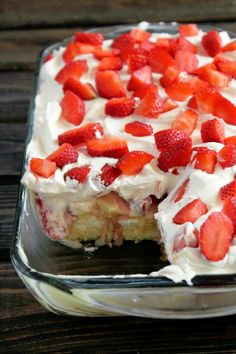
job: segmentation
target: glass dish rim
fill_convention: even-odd
[[[56,275],[35,270],[25,264],[18,251],[18,246],[21,237],[19,231],[20,220],[26,192],[26,188],[20,183],[17,200],[12,240],[11,244],[10,253],[11,261],[17,271],[24,275],[34,279],[48,283],[57,287],[57,288],[69,291],[70,287],[77,288],[95,289],[120,288],[168,288],[179,287],[194,291],[197,287],[211,288],[215,286],[228,286],[236,285],[236,273],[225,274],[203,275],[195,276],[192,280],[192,286],[189,286],[185,280],[177,283],[166,277],[162,276],[156,277],[144,274],[137,276],[136,274],[132,275],[117,276],[113,275],[91,275],[87,276],[73,275]],[[20,176],[21,179],[25,171],[26,153],[27,147],[32,135],[34,120],[35,99],[37,92],[39,80],[39,74],[44,58],[55,49],[65,45],[70,41],[72,37],[70,37],[47,47],[41,51],[37,58],[30,102],[28,111],[28,115],[26,127],[26,134]],[[93,32],[99,31],[105,34],[107,39],[111,38],[115,35],[121,33],[126,32],[139,24],[135,23],[133,24],[120,25],[92,28],[86,31]],[[168,23],[168,22],[151,23],[147,22],[147,30],[159,30],[167,31],[171,29],[177,31],[179,23],[175,22]],[[207,25],[198,25],[198,27],[204,30],[208,30],[213,28],[213,26]],[[227,31],[231,37],[236,37],[234,33]],[[214,26],[215,29],[222,31],[225,29]]]

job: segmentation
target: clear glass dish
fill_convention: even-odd
[[[211,317],[236,313],[236,274],[224,275],[198,276],[193,279],[193,286],[188,286],[185,282],[175,283],[167,278],[161,277],[153,277],[149,275],[152,271],[157,271],[167,264],[161,260],[159,247],[153,242],[147,241],[137,244],[127,242],[121,247],[112,247],[104,246],[92,253],[84,250],[75,250],[64,246],[47,238],[42,232],[35,212],[30,193],[21,185],[19,191],[18,202],[11,253],[12,262],[17,272],[27,287],[39,302],[48,309],[55,313],[81,316],[103,316],[126,315],[141,316],[157,318],[198,318]],[[33,93],[30,105],[27,130],[26,147],[31,138],[34,115],[34,103],[37,90],[39,70],[46,55],[55,49],[66,44],[69,39],[49,47],[41,53],[38,60]],[[148,31],[157,32],[177,33],[178,28],[177,24],[160,24],[149,24]],[[108,38],[112,38],[118,34],[129,31],[132,25],[98,28]],[[25,158],[21,169],[24,174]]]

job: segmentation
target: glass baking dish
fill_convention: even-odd
[[[30,192],[20,185],[11,253],[12,262],[17,272],[27,287],[41,304],[54,313],[82,316],[103,316],[126,315],[141,316],[157,318],[198,318],[211,317],[236,313],[236,274],[222,275],[198,276],[193,279],[193,286],[189,286],[184,282],[176,283],[169,279],[164,277],[151,276],[150,273],[160,269],[168,263],[161,260],[159,246],[151,240],[136,244],[127,241],[120,247],[112,247],[104,246],[93,252],[90,248],[76,250],[52,241],[43,234],[36,215]],[[66,44],[70,39],[53,45],[42,52],[38,59],[33,93],[30,105],[27,128],[26,147],[31,139],[34,118],[35,97],[37,91],[39,70],[46,55],[56,49]],[[102,32],[107,39],[112,38],[118,34],[129,31],[132,25],[125,25],[100,28],[91,30]],[[178,27],[176,23],[169,24],[159,23],[148,25],[148,31],[155,32],[177,33]],[[24,155],[22,174],[24,173],[26,156]],[[206,26],[202,26],[206,30],[210,30]]]

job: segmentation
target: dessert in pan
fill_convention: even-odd
[[[204,32],[193,24],[179,25],[179,35],[164,33],[151,33],[146,30],[144,22],[129,32],[107,41],[100,32],[76,32],[72,40],[65,46],[53,51],[45,58],[40,70],[38,91],[35,103],[33,135],[27,149],[28,162],[22,182],[31,191],[42,228],[48,237],[77,248],[87,241],[94,241],[96,246],[109,245],[121,245],[125,239],[137,242],[147,239],[163,244],[167,259],[190,279],[196,274],[229,273],[235,272],[236,250],[234,235],[236,224],[236,182],[234,178],[236,171],[236,41],[231,39],[227,33],[214,30]]]

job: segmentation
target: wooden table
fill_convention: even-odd
[[[110,318],[82,318],[60,317],[45,311],[30,294],[16,274],[10,262],[9,248],[11,240],[21,161],[25,132],[25,125],[31,89],[36,56],[42,48],[72,34],[74,30],[84,26],[93,26],[126,22],[135,22],[143,19],[154,21],[166,20],[214,22],[228,30],[236,31],[236,24],[229,21],[235,19],[236,3],[229,0],[168,1],[168,7],[164,1],[153,2],[142,0],[138,1],[102,1],[90,0],[78,2],[72,0],[66,1],[14,1],[0,0],[0,353],[47,353],[52,351],[58,353],[205,353],[236,353],[236,316],[213,319],[177,321],[158,320],[126,317]]]

